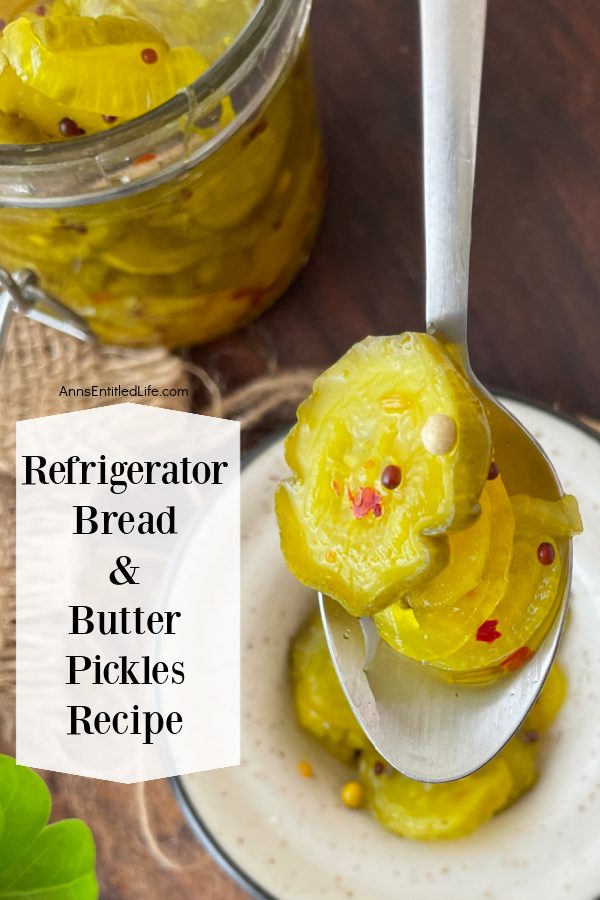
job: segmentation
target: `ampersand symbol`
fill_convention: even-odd
[[[109,578],[110,582],[116,585],[133,584],[138,584],[138,582],[134,580],[135,573],[139,567],[131,565],[132,561],[130,557],[126,556],[121,556],[116,559],[117,567],[110,573]],[[120,575],[124,576],[122,580],[118,576]]]

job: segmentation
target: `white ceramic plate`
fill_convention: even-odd
[[[272,502],[274,484],[285,472],[280,441],[269,446],[244,469],[242,483],[242,766],[184,777],[173,784],[197,834],[253,896],[278,900],[520,900],[593,900],[600,896],[600,490],[600,443],[596,437],[554,414],[512,400],[506,403],[540,441],[556,466],[565,490],[579,496],[586,532],[576,540],[572,619],[560,653],[570,679],[570,695],[546,745],[539,784],[518,803],[464,840],[429,844],[402,840],[382,830],[366,811],[348,811],[338,797],[350,771],[327,755],[296,724],[291,705],[287,660],[290,640],[316,601],[314,594],[296,583],[286,570],[280,556]],[[297,770],[299,760],[310,760],[316,776],[302,779]],[[192,539],[181,561],[181,566],[197,567]]]

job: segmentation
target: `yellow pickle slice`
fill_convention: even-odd
[[[190,84],[206,70],[207,64],[194,48],[186,46],[170,48],[160,33],[147,23],[119,16],[100,16],[96,18],[66,15],[31,19],[20,17],[7,25],[2,36],[2,51],[17,76],[27,85],[51,100],[73,109],[126,118],[134,118],[170,99],[178,91]]]
[[[581,530],[581,523],[574,498],[568,496],[552,502],[520,496],[509,500],[500,477],[487,484],[482,495],[482,518],[490,515],[492,524],[488,555],[479,584],[458,599],[452,593],[452,572],[457,569],[457,584],[462,584],[460,574],[465,560],[470,558],[469,544],[477,539],[457,545],[455,534],[450,537],[451,553],[449,566],[430,584],[435,597],[436,582],[444,576],[448,599],[447,605],[427,606],[428,587],[385,609],[373,618],[380,634],[394,649],[413,659],[431,664],[445,671],[449,677],[473,682],[516,670],[531,657],[553,621],[561,596],[561,577],[563,573],[561,542]],[[551,535],[540,529],[538,523],[552,530]],[[463,534],[477,532],[478,523]]]
[[[484,409],[455,362],[435,339],[425,334],[407,333],[392,337],[370,337],[357,344],[315,382],[312,394],[298,409],[298,420],[285,442],[285,455],[293,476],[277,486],[276,505],[283,554],[291,571],[300,581],[337,599],[352,615],[370,615],[389,605],[413,587],[421,586],[444,569],[449,557],[448,532],[466,527],[480,515],[479,499],[489,470],[491,450],[490,432]]]
[[[294,639],[290,657],[292,682],[296,714],[300,724],[324,745],[328,751],[346,763],[354,761],[356,751],[371,746],[355,718],[343,692],[329,654],[319,614],[315,613],[307,621]]]
[[[346,764],[355,766],[359,772],[341,788],[341,801],[351,809],[366,807],[383,827],[400,836],[418,840],[456,839],[471,833],[512,804],[533,787],[538,778],[538,752],[544,732],[553,722],[566,697],[566,679],[558,663],[553,666],[540,695],[519,733],[501,750],[497,757],[473,774],[450,783],[431,784],[415,781],[395,771],[378,755],[361,730],[340,687],[328,651],[319,615],[315,611],[293,639],[290,657],[291,677],[295,710],[300,725],[314,737],[324,749]]]
[[[566,496],[554,502],[520,496],[517,503],[511,502],[515,516],[515,533],[512,558],[506,590],[496,606],[469,637],[460,650],[437,663],[449,672],[469,673],[469,680],[477,680],[472,674],[480,671],[482,680],[491,676],[514,671],[531,658],[554,620],[561,598],[561,580],[564,570],[562,542],[583,529],[574,497]],[[539,517],[530,515],[532,510],[537,510]]]
[[[511,504],[501,479],[487,482],[481,497],[482,514],[479,520],[467,530],[450,534],[450,561],[447,567],[425,588],[407,595],[404,602],[395,603],[376,615],[374,620],[380,635],[395,649],[407,656],[422,662],[443,665],[444,658],[459,651],[482,622],[486,621],[506,592],[513,553],[514,517]],[[473,586],[461,593],[470,583],[468,579],[469,566],[475,555],[477,564],[472,573],[478,576]],[[446,597],[446,603],[428,603],[430,595],[434,601]],[[479,555],[483,553],[483,565],[479,570]]]
[[[462,837],[477,829],[508,803],[513,783],[509,767],[501,757],[497,757],[477,772],[456,782],[432,784],[414,781],[394,770],[373,751],[361,755],[359,772],[367,792],[367,803],[380,823],[386,828],[399,836],[421,840],[436,840]]]

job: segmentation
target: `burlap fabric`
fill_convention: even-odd
[[[131,388],[137,385],[143,388],[150,384],[158,389],[189,388],[189,378],[179,358],[161,349],[135,351],[106,348],[94,348],[21,316],[16,316],[13,321],[0,368],[0,471],[14,473],[15,420],[73,411],[118,402],[118,398],[101,397],[69,396],[64,392],[70,388],[114,387]],[[189,408],[189,396],[157,396],[144,399],[148,404],[184,410]]]

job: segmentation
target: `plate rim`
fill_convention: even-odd
[[[199,842],[225,873],[254,900],[282,900],[254,880],[235,860],[224,848],[210,830],[193,804],[183,784],[180,776],[170,776],[169,780],[176,799],[192,832]],[[596,441],[600,444],[600,432],[585,423],[575,416],[535,398],[527,397],[517,392],[497,389],[491,392],[501,402],[505,399],[515,401],[539,410],[572,425]],[[256,458],[289,431],[289,427],[284,427],[265,438],[243,456],[241,467],[242,471]]]

